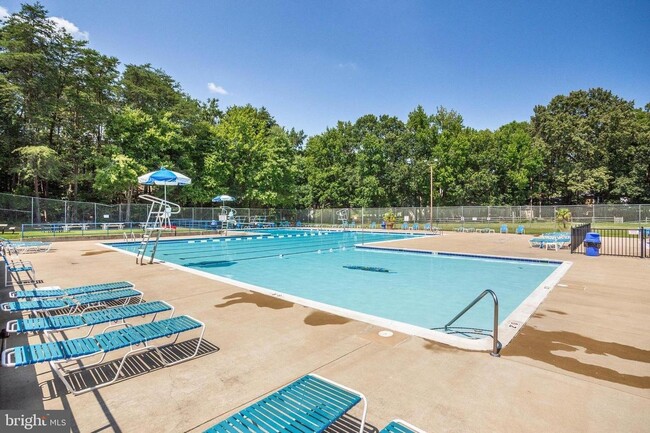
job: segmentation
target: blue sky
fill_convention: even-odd
[[[217,96],[222,107],[249,103],[257,107],[265,106],[283,127],[302,129],[309,135],[320,133],[340,120],[353,121],[365,114],[389,114],[404,119],[419,104],[432,114],[439,105],[460,112],[468,127],[494,129],[513,120],[529,120],[535,105],[546,105],[553,96],[574,90],[603,87],[641,107],[650,101],[650,1],[410,1],[271,1],[55,0],[41,2],[51,14],[88,41],[91,48],[116,57],[124,64],[151,64],[166,71],[192,96],[201,100]],[[21,6],[18,1],[0,0],[0,11],[16,12]]]

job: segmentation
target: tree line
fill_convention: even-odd
[[[546,105],[535,106],[529,122],[511,122],[493,131],[466,127],[460,113],[440,106],[431,114],[418,105],[404,121],[394,116],[368,114],[354,121],[342,121],[309,138],[299,129],[279,125],[266,108],[247,105],[221,108],[217,99],[199,101],[189,96],[171,76],[149,64],[120,66],[119,60],[89,48],[87,41],[77,40],[48,18],[46,9],[39,3],[26,5],[0,23],[0,152],[0,191],[44,197],[107,202],[131,202],[143,188],[137,184],[137,176],[162,166],[191,176],[192,185],[167,191],[172,199],[184,205],[207,205],[215,194],[227,193],[238,198],[238,206],[299,208],[312,207],[428,206],[431,189],[439,205],[574,204],[587,201],[650,203],[650,103],[641,108],[603,88],[579,90],[555,97]]]

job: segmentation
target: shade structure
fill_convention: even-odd
[[[217,196],[212,199],[212,202],[219,203],[232,202],[236,200],[235,198],[229,195],[223,194],[218,196]]]
[[[159,170],[147,173],[138,177],[138,183],[146,185],[164,185],[164,198],[166,202],[166,186],[170,185],[173,186],[179,186],[191,184],[191,179],[183,174],[172,171],[162,167]]]

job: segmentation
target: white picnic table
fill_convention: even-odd
[[[124,223],[103,223],[102,225],[102,229],[105,230],[107,230],[111,228],[124,229],[125,225]]]

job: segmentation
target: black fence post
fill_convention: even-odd
[[[571,254],[578,253],[584,253],[583,243],[586,233],[591,232],[591,223],[587,223],[582,225],[571,228]]]

